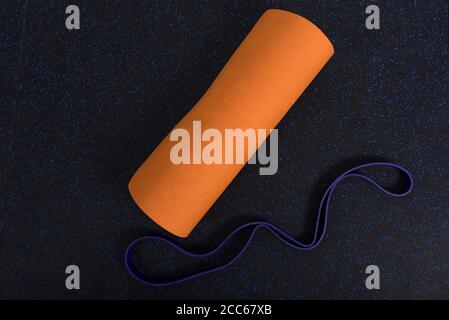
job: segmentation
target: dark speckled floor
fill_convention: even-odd
[[[1,1],[0,6],[1,133],[0,298],[374,298],[449,298],[448,91],[448,1],[98,1],[73,1]],[[134,237],[162,230],[140,212],[127,193],[127,181],[140,164],[202,94],[258,18],[268,8],[282,8],[298,13],[315,22],[331,39],[337,53],[279,125],[280,155],[279,172],[273,176],[259,176],[256,166],[246,166],[186,242],[193,247],[211,247],[241,222],[258,218],[267,219],[305,240],[310,233],[313,214],[323,188],[343,170],[369,160],[389,160],[402,164],[414,174],[416,184],[413,193],[405,199],[391,200],[362,181],[348,181],[339,187],[331,206],[329,232],[319,248],[302,254],[282,245],[266,232],[259,233],[246,255],[228,270],[179,286],[164,289],[143,287],[128,275],[121,260],[125,247]],[[141,254],[141,261],[156,271],[183,269],[188,261],[158,246]],[[381,8],[381,31],[365,30],[365,7],[374,2]],[[65,30],[65,7],[73,2],[81,8],[81,31]],[[381,291],[367,291],[364,286],[366,265],[377,264],[381,271]],[[81,291],[65,290],[65,266],[76,263],[81,269]],[[388,173],[377,177],[393,185],[397,177]]]

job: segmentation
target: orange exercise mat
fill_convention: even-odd
[[[325,35],[313,24],[301,16],[283,10],[271,9],[264,13],[224,67],[207,91],[199,101],[175,127],[187,130],[193,137],[193,121],[201,121],[201,129],[215,128],[224,135],[224,129],[262,129],[269,130],[275,127],[334,53],[332,45]],[[145,213],[166,230],[180,237],[186,237],[214,203],[243,167],[244,163],[236,164],[174,164],[170,157],[170,151],[178,142],[170,140],[170,135],[165,138],[136,172],[129,183],[129,190],[134,200]],[[245,154],[245,163],[256,149],[254,149]]]

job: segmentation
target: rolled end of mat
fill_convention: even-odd
[[[325,35],[312,23],[301,16],[282,10],[268,10],[262,16],[235,52],[201,99],[177,125],[174,129],[182,129],[192,137],[194,133],[194,122],[200,122],[203,130],[213,128],[224,135],[225,129],[260,129],[269,130],[274,128],[334,53],[332,45]],[[187,237],[191,231],[235,177],[255,150],[245,154],[244,163],[228,164],[175,164],[171,161],[170,154],[172,147],[178,142],[170,141],[170,135],[165,138],[136,172],[129,183],[129,190],[136,203],[154,221],[171,233],[180,237]]]

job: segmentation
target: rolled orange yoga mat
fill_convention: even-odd
[[[269,130],[275,127],[334,53],[332,45],[328,39],[313,23],[298,15],[282,10],[271,9],[265,12],[235,52],[206,92],[199,101],[175,127],[185,129],[193,136],[193,121],[201,121],[201,130],[212,128],[218,129],[224,137],[224,129],[262,129]],[[191,231],[235,177],[245,164],[192,164],[173,164],[170,158],[170,150],[179,142],[173,141],[167,136],[135,173],[129,184],[129,190],[136,203],[148,216],[165,229],[180,237],[187,237]],[[245,154],[245,163],[256,150],[254,149]],[[258,147],[264,141],[258,141]]]

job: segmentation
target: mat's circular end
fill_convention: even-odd
[[[131,196],[134,201],[137,205],[143,212],[147,216],[161,227],[172,234],[182,238],[186,238],[190,233],[193,228],[193,226],[189,229],[188,224],[182,223],[177,219],[171,219],[164,218],[164,212],[156,209],[150,205],[152,204],[147,202],[148,198],[147,192],[145,192],[144,186],[140,185],[139,178],[135,174],[130,181],[128,185],[128,189]],[[179,215],[182,215],[182,212],[179,212]]]

